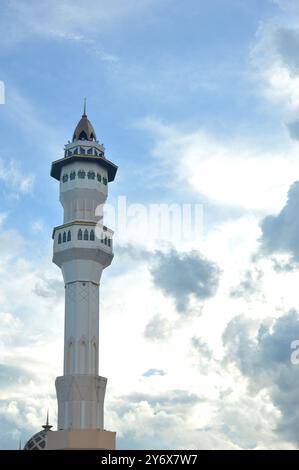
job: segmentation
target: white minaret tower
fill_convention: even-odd
[[[99,288],[102,271],[111,264],[113,257],[112,231],[103,225],[101,208],[107,199],[108,183],[114,180],[117,168],[114,164],[105,158],[105,149],[98,141],[92,125],[86,116],[86,105],[84,105],[84,112],[74,132],[72,142],[65,145],[65,153],[63,158],[53,162],[50,175],[60,182],[60,201],[64,210],[63,224],[54,228],[53,234],[54,246],[53,262],[61,268],[65,285],[64,375],[56,378],[56,386],[58,405],[58,430],[47,434],[47,449],[54,449],[84,449],[115,448],[115,433],[104,431],[104,401],[107,379],[99,375]]]

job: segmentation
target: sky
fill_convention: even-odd
[[[63,353],[64,289],[60,271],[52,262],[52,228],[62,223],[58,183],[50,177],[51,162],[63,156],[63,147],[71,138],[87,97],[87,112],[100,141],[105,144],[106,156],[119,167],[115,181],[109,185],[109,203],[118,215],[121,201],[127,203],[126,230],[121,220],[115,220],[114,263],[103,274],[100,292],[100,374],[108,378],[105,406],[105,428],[117,432],[118,449],[297,449],[299,445],[299,366],[292,359],[292,342],[299,339],[299,3],[294,0],[85,0],[13,0],[1,2],[0,113],[0,449],[15,449],[41,428],[49,408],[50,422],[56,424],[57,408],[54,381],[62,373]],[[160,206],[181,208],[185,206],[200,210],[200,225],[187,237],[178,218],[161,235],[149,210]]]

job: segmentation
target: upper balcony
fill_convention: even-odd
[[[91,221],[72,221],[71,223],[67,223],[54,228],[52,237],[54,241],[54,252],[57,252],[72,248],[93,248],[100,249],[108,253],[113,253],[113,231],[102,224]]]

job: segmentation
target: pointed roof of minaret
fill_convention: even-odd
[[[93,127],[90,121],[88,120],[86,112],[86,97],[84,100],[84,107],[82,116],[80,120],[77,125],[73,135],[73,141],[80,140],[96,141],[96,135]]]

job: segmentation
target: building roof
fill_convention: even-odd
[[[46,424],[42,426],[43,429],[39,432],[33,435],[27,442],[24,447],[24,450],[44,450],[46,449],[46,445],[47,433],[52,430],[51,429],[52,427],[53,426],[49,425],[48,413],[47,415],[47,419]]]
[[[118,167],[110,161],[103,157],[90,156],[82,155],[74,155],[70,157],[65,157],[61,159],[57,160],[52,163],[51,172],[51,176],[59,181],[60,179],[61,171],[64,165],[77,161],[82,163],[87,162],[92,162],[98,164],[107,170],[108,182],[110,182],[114,180]]]
[[[84,107],[84,112],[82,116],[75,129],[73,136],[73,142],[77,140],[97,141],[96,140],[96,135],[93,127],[86,114],[85,108]]]
[[[110,161],[105,158],[104,153],[104,147],[99,145],[96,139],[96,135],[93,127],[90,121],[88,120],[86,112],[86,99],[84,105],[84,110],[81,118],[75,129],[73,136],[73,142],[78,142],[78,148],[82,150],[83,141],[94,142],[94,144],[85,144],[90,146],[94,145],[98,150],[99,146],[102,148],[102,155],[87,155],[84,150],[84,154],[79,153],[73,154],[70,157],[65,151],[65,157],[61,159],[54,161],[51,168],[51,176],[58,180],[60,180],[61,171],[64,165],[77,161],[84,162],[95,162],[107,170],[108,182],[110,182],[114,180],[118,167]]]

